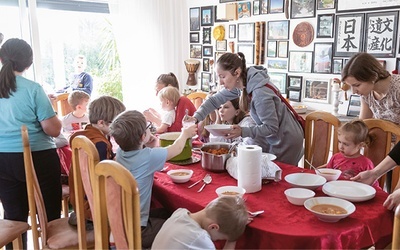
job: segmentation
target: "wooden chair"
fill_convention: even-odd
[[[59,117],[62,117],[73,111],[72,107],[69,105],[68,101],[69,93],[64,93],[56,95],[56,99],[52,101],[53,108]]]
[[[22,236],[22,234],[26,232],[29,228],[29,224],[25,222],[9,220],[4,219],[0,219],[0,248],[4,247],[7,243],[13,242],[13,248],[16,249],[23,249]]]
[[[133,176],[127,169],[117,162],[110,160],[105,160],[97,164],[95,170],[96,180],[94,188],[95,192],[95,231],[96,249],[107,249],[109,245],[109,231],[108,222],[112,233],[117,249],[141,249],[140,201],[137,184]]]
[[[340,125],[339,119],[333,115],[327,112],[321,111],[315,111],[310,113],[306,117],[305,140],[305,152],[304,159],[307,160],[316,167],[327,163],[330,154],[331,148],[333,154],[338,153],[338,136],[337,131]],[[310,168],[309,164],[304,160],[304,168]]]
[[[393,233],[392,237],[392,241],[391,246],[392,244],[392,250],[396,250],[400,249],[400,206],[397,206],[395,210],[394,217]]]
[[[387,156],[394,144],[400,140],[400,126],[396,124],[389,121],[378,119],[365,119],[363,120],[369,128],[369,133],[371,140],[370,144],[364,149],[364,155],[368,157],[374,164],[376,166]],[[379,184],[382,188],[386,188],[387,192],[392,193],[399,179],[400,170],[397,166],[396,168],[382,176],[379,180]]]
[[[186,96],[189,100],[190,99],[196,108],[197,109],[203,103],[206,98],[208,94],[204,92],[193,92]]]
[[[68,218],[60,218],[49,222],[47,218],[44,201],[42,195],[34,167],[32,157],[27,127],[24,124],[21,129],[23,144],[23,150],[27,190],[28,195],[29,213],[31,220],[32,238],[34,249],[40,249],[39,237],[41,240],[41,248],[55,249],[68,248],[78,248],[79,244],[78,239],[78,230],[74,227],[68,224]],[[93,231],[90,231],[85,239],[89,242],[88,245],[94,245],[94,235]]]
[[[74,184],[72,188],[74,193],[76,213],[77,215],[79,239],[79,243],[80,249],[87,249],[86,240],[84,201],[85,195],[89,205],[93,217],[94,206],[92,186],[94,182],[94,169],[97,163],[100,161],[98,152],[92,141],[83,135],[78,135],[71,141],[72,157],[72,167],[70,172],[73,176],[73,182]],[[78,225],[83,225],[82,228]]]

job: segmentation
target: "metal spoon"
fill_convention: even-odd
[[[319,169],[315,167],[306,159],[305,158],[305,162],[309,164],[309,166],[315,170],[319,173],[322,174],[322,173]]]
[[[204,188],[206,185],[211,183],[212,179],[211,175],[206,175],[203,179],[204,184],[203,185],[198,191],[199,192],[201,192]]]
[[[259,210],[261,211],[257,211],[253,212],[249,211],[248,212],[252,217],[254,217],[260,214],[264,213],[264,210]]]

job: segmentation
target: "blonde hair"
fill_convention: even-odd
[[[108,123],[111,123],[115,117],[126,109],[125,105],[119,100],[113,97],[109,96],[101,96],[90,103],[88,110],[90,123],[95,124],[99,121],[102,120]]]
[[[180,98],[180,94],[178,89],[174,87],[170,86],[167,86],[159,91],[157,96],[158,96],[161,101],[163,99],[171,101],[176,107]]]
[[[368,127],[362,120],[358,119],[357,119],[352,120],[352,121],[344,123],[338,130],[338,135],[345,134],[346,138],[350,140],[355,144],[357,145],[361,143],[363,143],[367,146],[370,142],[370,137],[368,133],[369,131]]]
[[[75,111],[77,106],[82,104],[85,100],[86,101],[90,100],[90,95],[83,91],[77,90],[75,90],[70,93],[68,97],[68,101],[69,105],[74,109]]]
[[[248,218],[247,209],[244,201],[242,198],[235,196],[222,196],[215,199],[208,204],[205,209],[206,215],[208,217],[215,221],[219,226],[219,232],[227,236],[229,241],[234,241],[238,239],[243,233],[247,224]]]

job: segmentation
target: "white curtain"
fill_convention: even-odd
[[[188,35],[188,16],[187,12],[186,1],[168,0],[110,0],[109,4],[113,27],[122,66],[122,70],[123,92],[124,102],[128,109],[134,109],[142,111],[150,107],[157,108],[158,102],[155,97],[155,93],[154,89],[156,80],[160,74],[172,72],[177,76],[182,87],[186,81],[187,74],[184,63],[188,56],[188,49],[187,45]]]

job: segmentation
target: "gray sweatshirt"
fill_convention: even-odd
[[[253,66],[248,68],[247,75],[247,92],[252,95],[250,106],[250,114],[257,126],[247,127],[242,127],[242,137],[250,137],[254,139],[255,144],[261,146],[264,152],[268,152],[277,155],[277,161],[294,165],[297,165],[304,153],[303,142],[304,136],[301,126],[286,106],[272,90],[265,86],[266,82],[274,86],[270,81],[267,70],[261,66]],[[199,121],[203,120],[207,115],[227,101],[237,98],[240,94],[240,89],[231,90],[223,89],[212,96],[201,105],[193,116]],[[268,145],[267,137],[271,135],[277,135],[280,141],[275,145]]]

